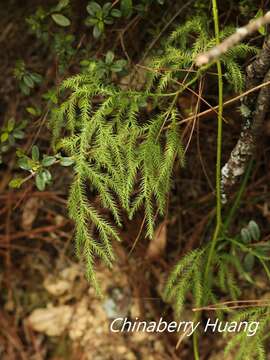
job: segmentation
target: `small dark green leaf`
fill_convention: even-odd
[[[69,19],[65,16],[61,14],[52,14],[51,16],[55,23],[60,26],[65,27],[69,26],[71,23]]]
[[[251,272],[254,266],[255,260],[255,259],[254,255],[253,255],[249,253],[249,254],[246,255],[244,259],[244,264],[243,264],[246,271],[250,272],[250,270]]]
[[[21,130],[25,128],[27,124],[27,120],[22,120],[17,127],[17,129],[20,129]]]
[[[30,90],[29,87],[26,87],[28,86],[23,83],[25,82],[20,82],[19,86],[21,91],[24,95],[28,95],[30,94]]]
[[[69,5],[69,0],[60,0],[59,2],[54,9],[54,11],[59,11],[59,12],[65,8]]]
[[[120,4],[121,12],[122,13],[124,17],[129,17],[132,13],[132,0],[121,0],[121,6]]]
[[[54,90],[50,90],[42,96],[43,98],[44,99],[50,101],[54,104],[57,104],[58,103],[58,99],[57,92]]]
[[[20,188],[20,187],[24,181],[24,179],[22,178],[14,178],[16,179],[12,179],[9,183],[9,186],[12,188]]]
[[[126,65],[126,61],[124,60],[120,60],[116,61],[113,65],[112,63],[111,70],[114,72],[118,72],[122,71],[125,65]]]
[[[74,160],[72,158],[68,157],[62,157],[60,160],[60,164],[63,166],[69,166],[73,164],[74,164]]]
[[[93,34],[94,38],[96,39],[100,37],[101,33],[101,31],[97,25],[95,27],[94,25]]]
[[[120,18],[122,16],[121,11],[117,9],[113,9],[111,12],[111,15],[116,18]]]
[[[32,158],[34,161],[38,161],[39,159],[39,149],[35,144],[32,148]]]
[[[122,66],[120,66],[117,64],[113,64],[110,68],[111,71],[117,73],[122,71]]]
[[[23,151],[21,150],[23,149],[17,148],[16,151],[16,156],[19,158],[25,157],[25,155]]]
[[[38,189],[38,190],[42,191],[46,188],[45,187],[46,184],[43,176],[42,173],[38,173],[35,178],[35,182]]]
[[[80,65],[84,67],[89,66],[90,62],[90,61],[85,59],[81,61],[80,60]]]
[[[248,228],[250,233],[253,240],[258,241],[260,238],[260,230],[258,224],[253,220],[251,220],[248,225]]]
[[[244,243],[247,243],[251,242],[252,238],[251,239],[251,235],[248,229],[247,228],[243,228],[241,231],[241,238]]]
[[[27,107],[26,110],[28,113],[34,116],[38,115],[37,114],[37,112],[35,108],[31,107]]]
[[[14,128],[15,126],[15,119],[14,118],[10,118],[8,121],[8,123],[7,128],[10,133]]]
[[[56,160],[54,156],[45,156],[42,161],[42,165],[46,167],[49,166],[53,165],[54,164]]]
[[[98,3],[94,2],[90,2],[87,6],[86,8],[88,13],[93,16],[94,15],[98,12],[102,10],[101,6]]]
[[[1,134],[1,141],[2,143],[8,140],[9,136],[10,135],[6,132],[5,132]]]
[[[109,25],[112,24],[113,24],[114,20],[113,22],[113,18],[108,16],[108,18],[107,16],[104,20],[104,23]],[[104,25],[102,20],[103,27],[104,29]]]
[[[88,26],[92,26],[96,25],[99,21],[98,19],[94,18],[88,17],[85,22],[85,25]]]
[[[42,80],[42,76],[36,73],[33,73],[29,74],[29,75],[33,81],[37,84],[40,84]]]
[[[29,159],[26,157],[21,157],[20,159],[19,157],[18,163],[19,167],[24,170],[28,170],[28,171],[32,169],[32,165],[30,159]]]
[[[19,139],[23,139],[24,135],[24,132],[18,129],[17,129],[13,131],[13,134],[14,138]]]
[[[41,174],[45,182],[45,184],[50,182],[52,178],[52,176],[49,170],[45,169],[44,169]]]
[[[97,25],[98,27],[102,34],[102,32],[103,32],[105,27],[104,24],[103,20],[99,21]]]
[[[34,82],[38,84],[41,83],[42,79],[42,76],[39,74],[35,73],[31,73],[30,76]]]
[[[105,60],[106,64],[111,64],[113,62],[114,58],[114,53],[112,51],[108,51],[106,55],[106,56]]]
[[[24,76],[23,79],[24,83],[27,87],[32,88],[34,87],[34,82],[32,78],[31,79],[30,74],[29,76],[28,74]]]
[[[108,2],[104,4],[102,8],[102,11],[105,17],[108,15],[112,7],[112,4]]]

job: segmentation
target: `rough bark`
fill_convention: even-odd
[[[270,67],[270,36],[268,36],[263,45],[263,47],[260,53],[252,63],[248,65],[246,69],[245,90],[251,89],[262,83],[266,73]],[[256,101],[258,94],[256,93],[252,93],[242,99],[242,103],[246,105],[250,109],[254,109]]]
[[[255,153],[257,144],[260,138],[262,130],[262,125],[270,108],[270,86],[264,86],[259,93],[257,97],[254,93],[243,98],[242,103],[246,108],[246,114],[241,134],[236,145],[232,151],[229,159],[222,169],[222,178],[221,182],[222,192],[222,200],[225,204],[227,200],[227,196],[245,170],[250,157]],[[246,86],[247,90],[259,84],[270,80],[270,36],[264,44],[263,49],[254,61],[247,67]]]

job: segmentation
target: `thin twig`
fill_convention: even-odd
[[[262,307],[266,306],[270,306],[270,300],[263,300],[260,299],[256,300],[238,300],[234,301],[234,300],[213,304],[207,306],[195,308],[192,309],[193,312],[208,310],[232,309],[248,307],[260,306]],[[242,304],[240,305],[237,304]]]
[[[237,101],[242,99],[243,97],[252,93],[266,86],[270,85],[270,81],[266,81],[268,82],[264,82],[257,86],[249,90],[248,90],[241,94],[228,100],[223,103],[223,106],[226,106],[231,104]],[[188,122],[192,120],[196,117],[197,118],[208,114],[214,111],[215,113],[218,108],[218,104],[217,106],[211,108],[203,111],[195,115],[190,116],[184,119],[179,121],[179,124],[182,124]]]

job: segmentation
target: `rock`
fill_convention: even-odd
[[[71,306],[63,305],[64,306],[53,307],[41,309],[37,309],[33,311],[31,315],[27,319],[29,324],[33,330],[44,333],[49,336],[58,336],[62,334],[67,328],[72,318],[73,310]]]

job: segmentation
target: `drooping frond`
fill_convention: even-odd
[[[177,158],[183,163],[183,148],[181,143],[180,130],[177,124],[178,115],[175,107],[157,116],[140,119],[142,112],[142,105],[147,99],[147,93],[130,90],[124,91],[114,86],[102,84],[94,62],[87,74],[76,75],[64,81],[61,88],[65,98],[53,115],[51,122],[55,145],[70,154],[75,163],[75,179],[70,191],[69,202],[70,216],[74,220],[76,228],[76,240],[78,253],[85,257],[89,278],[95,282],[93,266],[95,255],[100,256],[109,266],[113,260],[113,254],[111,240],[119,238],[113,226],[89,201],[89,195],[96,196],[96,203],[111,214],[116,225],[121,227],[121,211],[126,211],[131,219],[139,208],[144,207],[146,218],[146,233],[149,238],[153,236],[155,220],[155,212],[164,213],[171,182],[174,163]],[[168,130],[163,130],[164,125],[168,126]],[[64,131],[65,137],[59,137]]]
[[[184,302],[188,291],[192,291],[194,298],[194,306],[200,306],[203,294],[202,285],[202,256],[205,250],[198,249],[190,252],[179,261],[172,271],[166,283],[164,291],[164,296],[165,300],[169,301],[173,301],[177,315],[178,314],[179,316],[183,308]]]
[[[263,335],[265,331],[269,328],[269,310],[264,307],[260,308],[254,308],[250,310],[239,311],[236,315],[230,318],[230,321],[234,321],[237,323],[244,321],[249,325],[246,331],[241,331],[233,335],[233,337],[229,340],[225,349],[225,357],[232,353],[235,360],[251,360],[255,359],[260,360],[266,360],[266,355],[263,342]]]
[[[129,89],[125,90],[104,80],[104,73],[100,72],[98,62],[92,61],[86,71],[66,79],[62,82],[58,108],[52,112],[51,125],[54,147],[66,152],[73,158],[75,174],[69,197],[69,210],[76,227],[76,240],[78,252],[85,257],[89,276],[95,282],[93,266],[95,256],[100,256],[109,266],[113,260],[112,240],[119,239],[114,226],[121,226],[124,211],[131,220],[136,212],[143,208],[145,215],[146,235],[151,238],[154,233],[156,215],[164,215],[167,207],[168,197],[172,183],[175,164],[184,165],[184,152],[181,140],[181,130],[179,126],[179,113],[177,98],[186,87],[180,85],[188,78],[198,79],[190,69],[198,53],[208,48],[214,41],[209,32],[207,18],[195,17],[176,29],[165,43],[164,52],[150,63],[148,70],[148,78],[144,89],[138,90]],[[243,75],[237,62],[238,58],[255,50],[247,45],[240,45],[223,57],[222,61],[227,70],[227,78],[233,85],[236,91],[240,91],[243,85]],[[201,256],[197,253],[196,261],[184,272],[186,276],[181,281],[186,290],[190,286],[196,297],[196,305],[201,297],[201,278],[198,274]],[[224,279],[224,269],[220,276],[222,287],[226,286],[236,296],[237,289],[232,275]],[[178,275],[172,282],[181,294],[180,287],[176,282]],[[225,29],[220,36],[226,36],[232,29]],[[146,111],[145,104],[151,104],[152,110]],[[179,309],[182,301],[178,294]],[[88,200],[95,198],[94,205]]]

